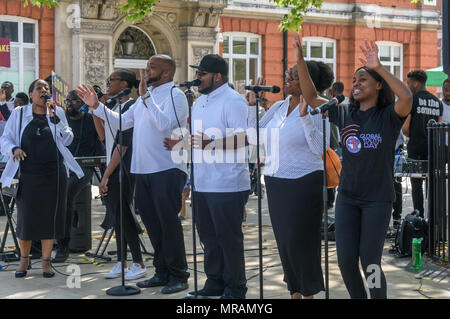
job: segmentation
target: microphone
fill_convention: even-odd
[[[105,105],[115,104],[116,100],[122,98],[122,97],[130,94],[131,93],[131,89],[130,88],[126,88],[117,94],[111,97],[106,101]]]
[[[185,87],[189,88],[193,86],[199,86],[201,84],[201,80],[200,79],[196,79],[192,81],[187,81],[183,83],[176,85],[174,86],[177,87]]]
[[[43,96],[43,97],[45,101],[46,104],[47,102],[50,98],[50,96],[46,94],[46,95]],[[50,108],[53,115],[55,115],[55,111],[54,106],[51,106]]]
[[[322,114],[327,111],[330,107],[335,106],[343,102],[345,98],[344,95],[340,94],[338,95],[327,102],[314,109],[309,113],[312,115],[314,115],[320,113]]]
[[[276,86],[265,86],[251,85],[249,86],[245,86],[245,89],[248,90],[254,91],[255,93],[260,92],[280,93],[280,87]]]

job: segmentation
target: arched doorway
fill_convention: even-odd
[[[137,27],[133,26],[129,26],[121,33],[115,44],[114,51],[114,70],[121,69],[128,69],[134,71],[138,80],[140,78],[139,71],[141,69],[145,69],[149,58],[157,53],[154,45],[151,39],[147,34]],[[131,94],[135,98],[138,96],[137,89]]]
[[[156,53],[156,49],[151,39],[140,29],[134,26],[129,26],[121,33],[115,44],[114,53],[114,68],[145,68],[147,62],[150,57]]]

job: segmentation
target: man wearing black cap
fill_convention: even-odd
[[[204,267],[207,278],[203,289],[188,294],[188,298],[233,298],[244,299],[247,292],[243,243],[242,222],[244,206],[249,195],[250,183],[249,177],[247,151],[245,147],[245,135],[247,120],[247,104],[244,98],[228,86],[228,66],[225,60],[218,55],[211,54],[203,57],[199,66],[190,66],[197,69],[196,76],[201,82],[199,90],[203,95],[198,98],[193,106],[192,117],[193,132],[200,135],[194,135],[193,140],[194,153],[193,154],[195,184],[194,186],[198,233],[205,250]]]

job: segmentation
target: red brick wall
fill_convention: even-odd
[[[437,31],[421,30],[377,29],[364,26],[354,25],[347,26],[326,24],[304,23],[300,33],[301,37],[324,37],[336,40],[336,70],[335,79],[344,82],[346,96],[350,95],[351,88],[354,71],[362,65],[358,58],[362,56],[360,47],[366,40],[399,42],[403,44],[403,79],[406,80],[406,75],[410,70],[418,68],[427,69],[438,66],[439,59]],[[266,77],[267,84],[283,87],[283,41],[282,32],[278,30],[279,21],[238,18],[222,16],[220,20],[221,32],[247,32],[261,35],[262,41],[262,75]],[[294,40],[294,31],[288,31],[288,62],[291,66],[295,61],[292,45]],[[272,102],[283,98],[283,93],[278,94],[271,94],[267,97]],[[396,1],[397,6],[406,6],[409,0]],[[348,2],[342,0],[338,2]],[[364,2],[374,2],[368,0]],[[435,91],[432,87],[430,91]]]
[[[24,17],[34,19],[38,21],[39,49],[39,77],[44,78],[51,74],[51,73],[54,68],[54,9],[50,9],[46,7],[39,8],[31,5],[24,7],[24,0],[0,0],[0,15],[6,15]]]
[[[356,0],[358,1],[352,0],[326,0],[326,2],[335,3],[353,3],[374,4],[388,7],[403,8],[409,8],[413,9],[420,8],[426,8],[424,9],[440,7],[442,0],[437,0],[437,5],[427,5],[426,0],[422,0],[423,3],[420,2],[416,3],[411,3],[411,0],[398,0],[394,1],[390,0],[376,0],[378,1],[370,0]]]

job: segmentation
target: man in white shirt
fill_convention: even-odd
[[[171,153],[164,148],[162,142],[165,137],[170,137],[173,130],[179,131],[187,126],[188,108],[188,102],[183,92],[178,89],[173,89],[173,79],[176,69],[175,61],[170,57],[165,55],[154,55],[149,59],[145,73],[145,80],[142,70],[141,75],[140,97],[122,116],[122,131],[134,127],[131,171],[136,177],[136,191],[135,196],[136,206],[147,229],[154,251],[154,257],[155,275],[151,279],[136,283],[141,288],[164,286],[161,292],[165,294],[175,293],[188,288],[187,280],[189,276],[185,252],[183,230],[178,215],[181,208],[182,194],[187,175],[186,163],[178,163],[172,160]],[[119,129],[119,114],[108,109],[99,102],[94,89],[83,86],[78,87],[78,94],[89,107],[94,110],[93,114],[106,121],[106,113],[112,129]],[[150,87],[146,88],[145,81]]]
[[[247,150],[245,146],[245,133],[247,125],[247,101],[228,85],[228,66],[225,60],[218,55],[211,55],[204,56],[199,66],[190,66],[197,69],[196,75],[201,81],[199,92],[203,94],[196,101],[193,107],[191,123],[195,134],[202,134],[193,137],[194,187],[194,201],[197,227],[200,239],[204,247],[204,267],[207,279],[203,288],[196,293],[191,291],[186,298],[231,298],[244,299],[247,291],[246,282],[242,225],[244,206],[247,200],[250,187]]]

